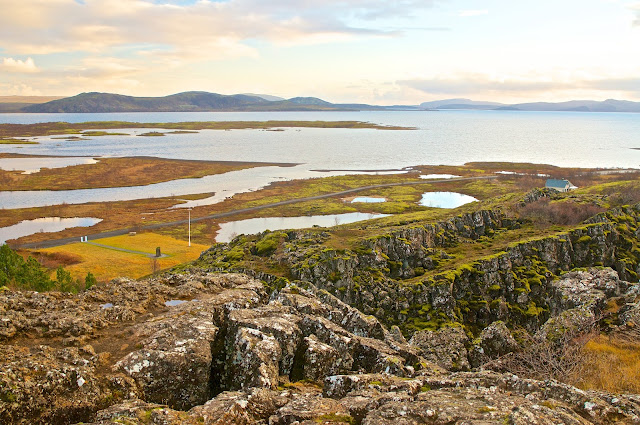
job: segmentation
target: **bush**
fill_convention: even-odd
[[[95,285],[97,282],[97,280],[94,275],[90,272],[88,272],[86,277],[85,278],[85,289],[88,289]]]
[[[534,202],[529,203],[520,208],[519,213],[521,218],[532,221],[534,224],[546,226],[553,225],[575,225],[599,213],[605,211],[605,209],[595,204],[578,204],[570,201],[556,202],[550,202],[548,198],[542,198]]]
[[[76,292],[82,288],[82,281],[76,281],[72,278],[70,273],[60,266],[56,269],[56,281],[52,280],[49,276],[50,272],[47,268],[43,267],[35,258],[30,256],[26,260],[14,251],[8,247],[8,245],[4,244],[0,247],[0,287],[7,286],[11,286],[19,289],[32,290],[40,292],[57,289],[63,292]],[[96,283],[96,278],[89,272],[84,283],[84,288],[87,288]]]
[[[0,247],[0,286],[5,286],[12,285],[24,289],[39,291],[46,291],[52,289],[55,284],[49,277],[47,272],[33,257],[29,257],[26,261],[19,255],[5,244]]]

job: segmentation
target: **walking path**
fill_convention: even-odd
[[[223,218],[244,213],[257,211],[263,209],[292,204],[346,195],[367,190],[387,187],[417,185],[421,185],[457,181],[483,180],[495,179],[499,177],[492,175],[488,176],[466,177],[405,182],[389,183],[365,186],[342,191],[302,198],[299,198],[268,204],[213,214],[201,217],[191,218],[191,222],[197,222],[206,220]],[[38,242],[27,243],[15,246],[14,248],[30,249],[39,248],[48,248],[72,243],[79,242],[78,237],[64,238]],[[129,233],[133,229],[120,229],[116,230],[87,235],[88,239],[92,240],[115,236],[123,235]],[[187,218],[182,220],[153,224],[140,227],[135,230],[152,230],[164,227],[180,225],[189,223]]]
[[[130,253],[135,254],[146,256],[150,258],[165,258],[169,256],[165,254],[162,254],[158,257],[153,253],[138,251],[107,245],[94,242],[83,242],[85,243],[99,247]]]

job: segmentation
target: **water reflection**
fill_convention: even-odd
[[[353,203],[379,203],[386,202],[386,198],[372,197],[356,197],[350,202]]]
[[[88,164],[94,164],[99,161],[95,159],[86,157],[62,157],[52,158],[41,157],[37,158],[0,158],[0,169],[11,171],[23,171],[23,174],[30,174],[39,172],[43,168],[60,168],[77,165]]]
[[[458,175],[446,174],[427,174],[425,175],[420,175],[419,178],[422,179],[446,179],[457,178],[462,177]]]
[[[453,192],[427,192],[422,195],[422,198],[419,204],[426,207],[443,208],[455,208],[471,202],[478,201],[477,199],[471,196]]]
[[[375,214],[359,213],[354,213],[312,216],[290,217],[277,217],[255,218],[224,223],[220,224],[220,229],[215,237],[216,242],[229,242],[238,235],[243,234],[253,234],[262,232],[266,230],[301,229],[315,226],[326,227],[366,220],[376,218],[388,216],[387,214]]]
[[[4,244],[7,240],[16,239],[25,236],[31,235],[40,232],[56,232],[75,227],[90,227],[102,221],[102,219],[89,217],[75,218],[46,217],[32,220],[25,220],[11,226],[0,228],[0,244]]]

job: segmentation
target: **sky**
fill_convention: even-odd
[[[225,94],[258,93],[284,97],[313,96],[332,102],[354,102],[386,105],[413,104],[439,99],[460,98],[510,103],[580,99],[604,100],[611,98],[640,101],[640,1],[604,0],[185,0],[0,0],[0,95],[36,95],[71,96],[83,92],[106,92],[137,96],[160,96],[194,90]]]

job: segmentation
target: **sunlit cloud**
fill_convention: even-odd
[[[0,92],[6,95],[13,96],[37,96],[42,95],[42,92],[26,84],[0,84]]]
[[[141,0],[85,0],[82,4],[72,0],[22,0],[18,2],[5,2],[0,19],[0,38],[6,51],[24,54],[40,54],[75,51],[100,51],[111,47],[129,44],[167,44],[180,51],[192,46],[215,44],[217,40],[234,40],[238,43],[249,40],[263,39],[273,42],[303,42],[325,35],[389,35],[386,31],[378,29],[374,22],[366,23],[378,16],[410,16],[414,11],[431,7],[432,1],[407,0],[391,3],[379,0],[323,1],[312,0],[300,1],[277,0],[268,2],[257,0],[233,0],[218,2],[204,0],[195,2],[153,2]],[[361,19],[360,25],[350,25],[350,19]],[[207,50],[201,50],[201,55],[206,56]]]
[[[496,79],[486,75],[478,74],[465,74],[455,77],[439,77],[398,81],[398,84],[417,90],[425,94],[438,97],[457,96],[470,96],[477,95],[494,98],[507,97],[529,97],[542,96],[546,93],[557,92],[574,93],[581,93],[590,91],[624,93],[631,97],[640,97],[640,78],[635,77],[621,78],[616,77],[608,78],[580,79],[575,77],[561,80],[524,78]]]
[[[486,15],[490,12],[487,10],[463,10],[459,12],[459,16],[464,17],[470,17]]]
[[[0,66],[0,70],[5,72],[20,73],[34,73],[39,71],[35,64],[33,59],[29,57],[25,60],[13,59],[15,58],[3,58]]]

